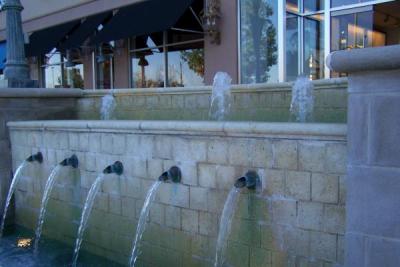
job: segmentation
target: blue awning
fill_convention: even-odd
[[[6,59],[6,42],[4,41],[5,42],[0,42],[0,72],[2,72],[5,67]]]

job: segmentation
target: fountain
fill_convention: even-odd
[[[101,111],[100,109],[101,120],[110,120],[115,109],[115,99],[113,93],[114,93],[112,88],[109,93],[102,98]]]
[[[85,203],[82,214],[74,250],[72,267],[76,267],[80,248],[83,240],[83,236],[86,229],[87,225],[94,203],[95,198],[100,187],[102,182],[107,174],[111,174],[122,175],[123,171],[123,164],[118,161],[113,164],[105,168],[103,172],[98,176],[93,184],[90,189],[87,197]]]
[[[227,239],[231,231],[232,221],[238,201],[240,193],[242,188],[246,188],[250,190],[255,190],[261,184],[260,179],[258,175],[255,171],[248,171],[245,176],[238,179],[229,193],[222,212],[219,225],[219,229],[216,248],[214,267],[220,267],[224,266],[226,258],[225,255]]]
[[[146,196],[144,204],[141,211],[136,231],[135,240],[134,238],[133,246],[129,263],[129,266],[132,267],[135,265],[137,259],[140,254],[139,248],[139,244],[145,231],[146,227],[146,222],[149,215],[150,209],[155,197],[159,187],[162,182],[166,182],[170,181],[174,183],[180,183],[182,175],[181,176],[181,171],[178,167],[174,166],[167,171],[163,173],[156,182],[153,183]]]
[[[3,212],[3,216],[0,228],[0,238],[2,237],[4,228],[5,226],[5,222],[7,214],[8,209],[11,201],[11,199],[15,191],[22,171],[28,163],[39,162],[37,163],[42,163],[43,161],[43,156],[41,152],[39,152],[29,157],[23,162],[20,165],[17,169],[13,177],[8,194],[6,200],[5,207]]]
[[[217,72],[214,78],[212,93],[211,100],[211,104],[209,112],[209,116],[211,119],[220,121],[224,120],[229,112],[231,103],[231,85],[232,79],[227,73],[223,72]]]
[[[52,171],[46,183],[43,196],[42,198],[41,205],[38,222],[37,227],[35,233],[35,240],[34,249],[35,253],[37,253],[43,225],[47,206],[55,181],[55,179],[57,176],[60,170],[64,167],[70,166],[74,168],[77,168],[79,163],[78,159],[76,155],[73,155],[69,158],[67,158],[58,164]]]
[[[290,107],[290,112],[297,122],[304,122],[312,120],[313,111],[314,107],[314,86],[312,82],[308,78],[304,76],[299,76],[296,81],[292,89],[292,99]]]

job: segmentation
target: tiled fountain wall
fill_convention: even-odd
[[[6,124],[9,121],[31,120],[64,119],[72,119],[77,117],[77,104],[76,99],[82,95],[81,90],[29,89],[16,88],[8,89],[4,88],[0,90],[0,150],[2,153],[0,159],[0,206],[3,207],[12,176],[11,157],[11,150],[8,131]]]
[[[211,87],[199,87],[195,88],[127,89],[114,90],[117,107],[112,117],[115,119],[134,120],[209,120],[209,114]],[[231,112],[225,119],[239,121],[266,121],[270,122],[279,121],[286,122],[290,120],[290,108],[292,83],[280,83],[278,84],[238,85],[232,86]],[[315,81],[315,100],[314,121],[319,122],[346,122],[347,106],[347,79],[331,79]],[[79,119],[100,119],[101,97],[111,92],[109,90],[86,90],[84,97],[79,100]]]
[[[14,168],[32,152],[43,151],[45,158],[43,166],[35,165],[25,172],[16,194],[16,223],[34,229],[36,223],[43,187],[51,168],[58,162],[74,153],[80,158],[80,187],[77,173],[64,173],[52,196],[44,229],[48,236],[72,243],[76,235],[80,209],[77,205],[77,192],[81,191],[81,204],[97,174],[114,161],[119,160],[125,164],[125,174],[120,178],[113,176],[106,180],[97,199],[88,230],[85,236],[83,248],[126,264],[143,200],[150,185],[163,171],[176,164],[182,168],[183,180],[181,185],[163,184],[152,208],[142,247],[143,253],[139,258],[140,266],[211,266],[213,261],[219,217],[228,192],[235,180],[251,169],[257,170],[262,177],[264,188],[260,197],[243,191],[236,213],[228,245],[228,262],[234,266],[242,267],[279,266],[332,266],[343,263],[344,246],[343,237],[345,229],[346,125],[336,124],[214,123],[210,122],[102,122],[89,121],[53,122],[10,123]]]

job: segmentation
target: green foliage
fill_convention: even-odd
[[[187,62],[188,65],[190,69],[197,73],[199,76],[204,77],[204,53],[203,49],[192,49],[194,50],[181,51],[181,57],[183,61]]]

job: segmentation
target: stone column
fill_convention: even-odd
[[[345,267],[374,267],[378,266],[393,267],[400,266],[400,45],[335,52],[328,57],[327,63],[332,70],[339,72],[347,72],[349,76],[348,133],[348,169],[346,211],[345,262]]]
[[[37,87],[38,83],[35,81],[30,80],[29,73],[29,66],[25,57],[24,36],[22,26],[21,13],[23,8],[19,0],[5,0],[2,8],[6,13],[6,30],[7,52],[7,60],[4,72],[5,83],[1,84],[1,87]]]

